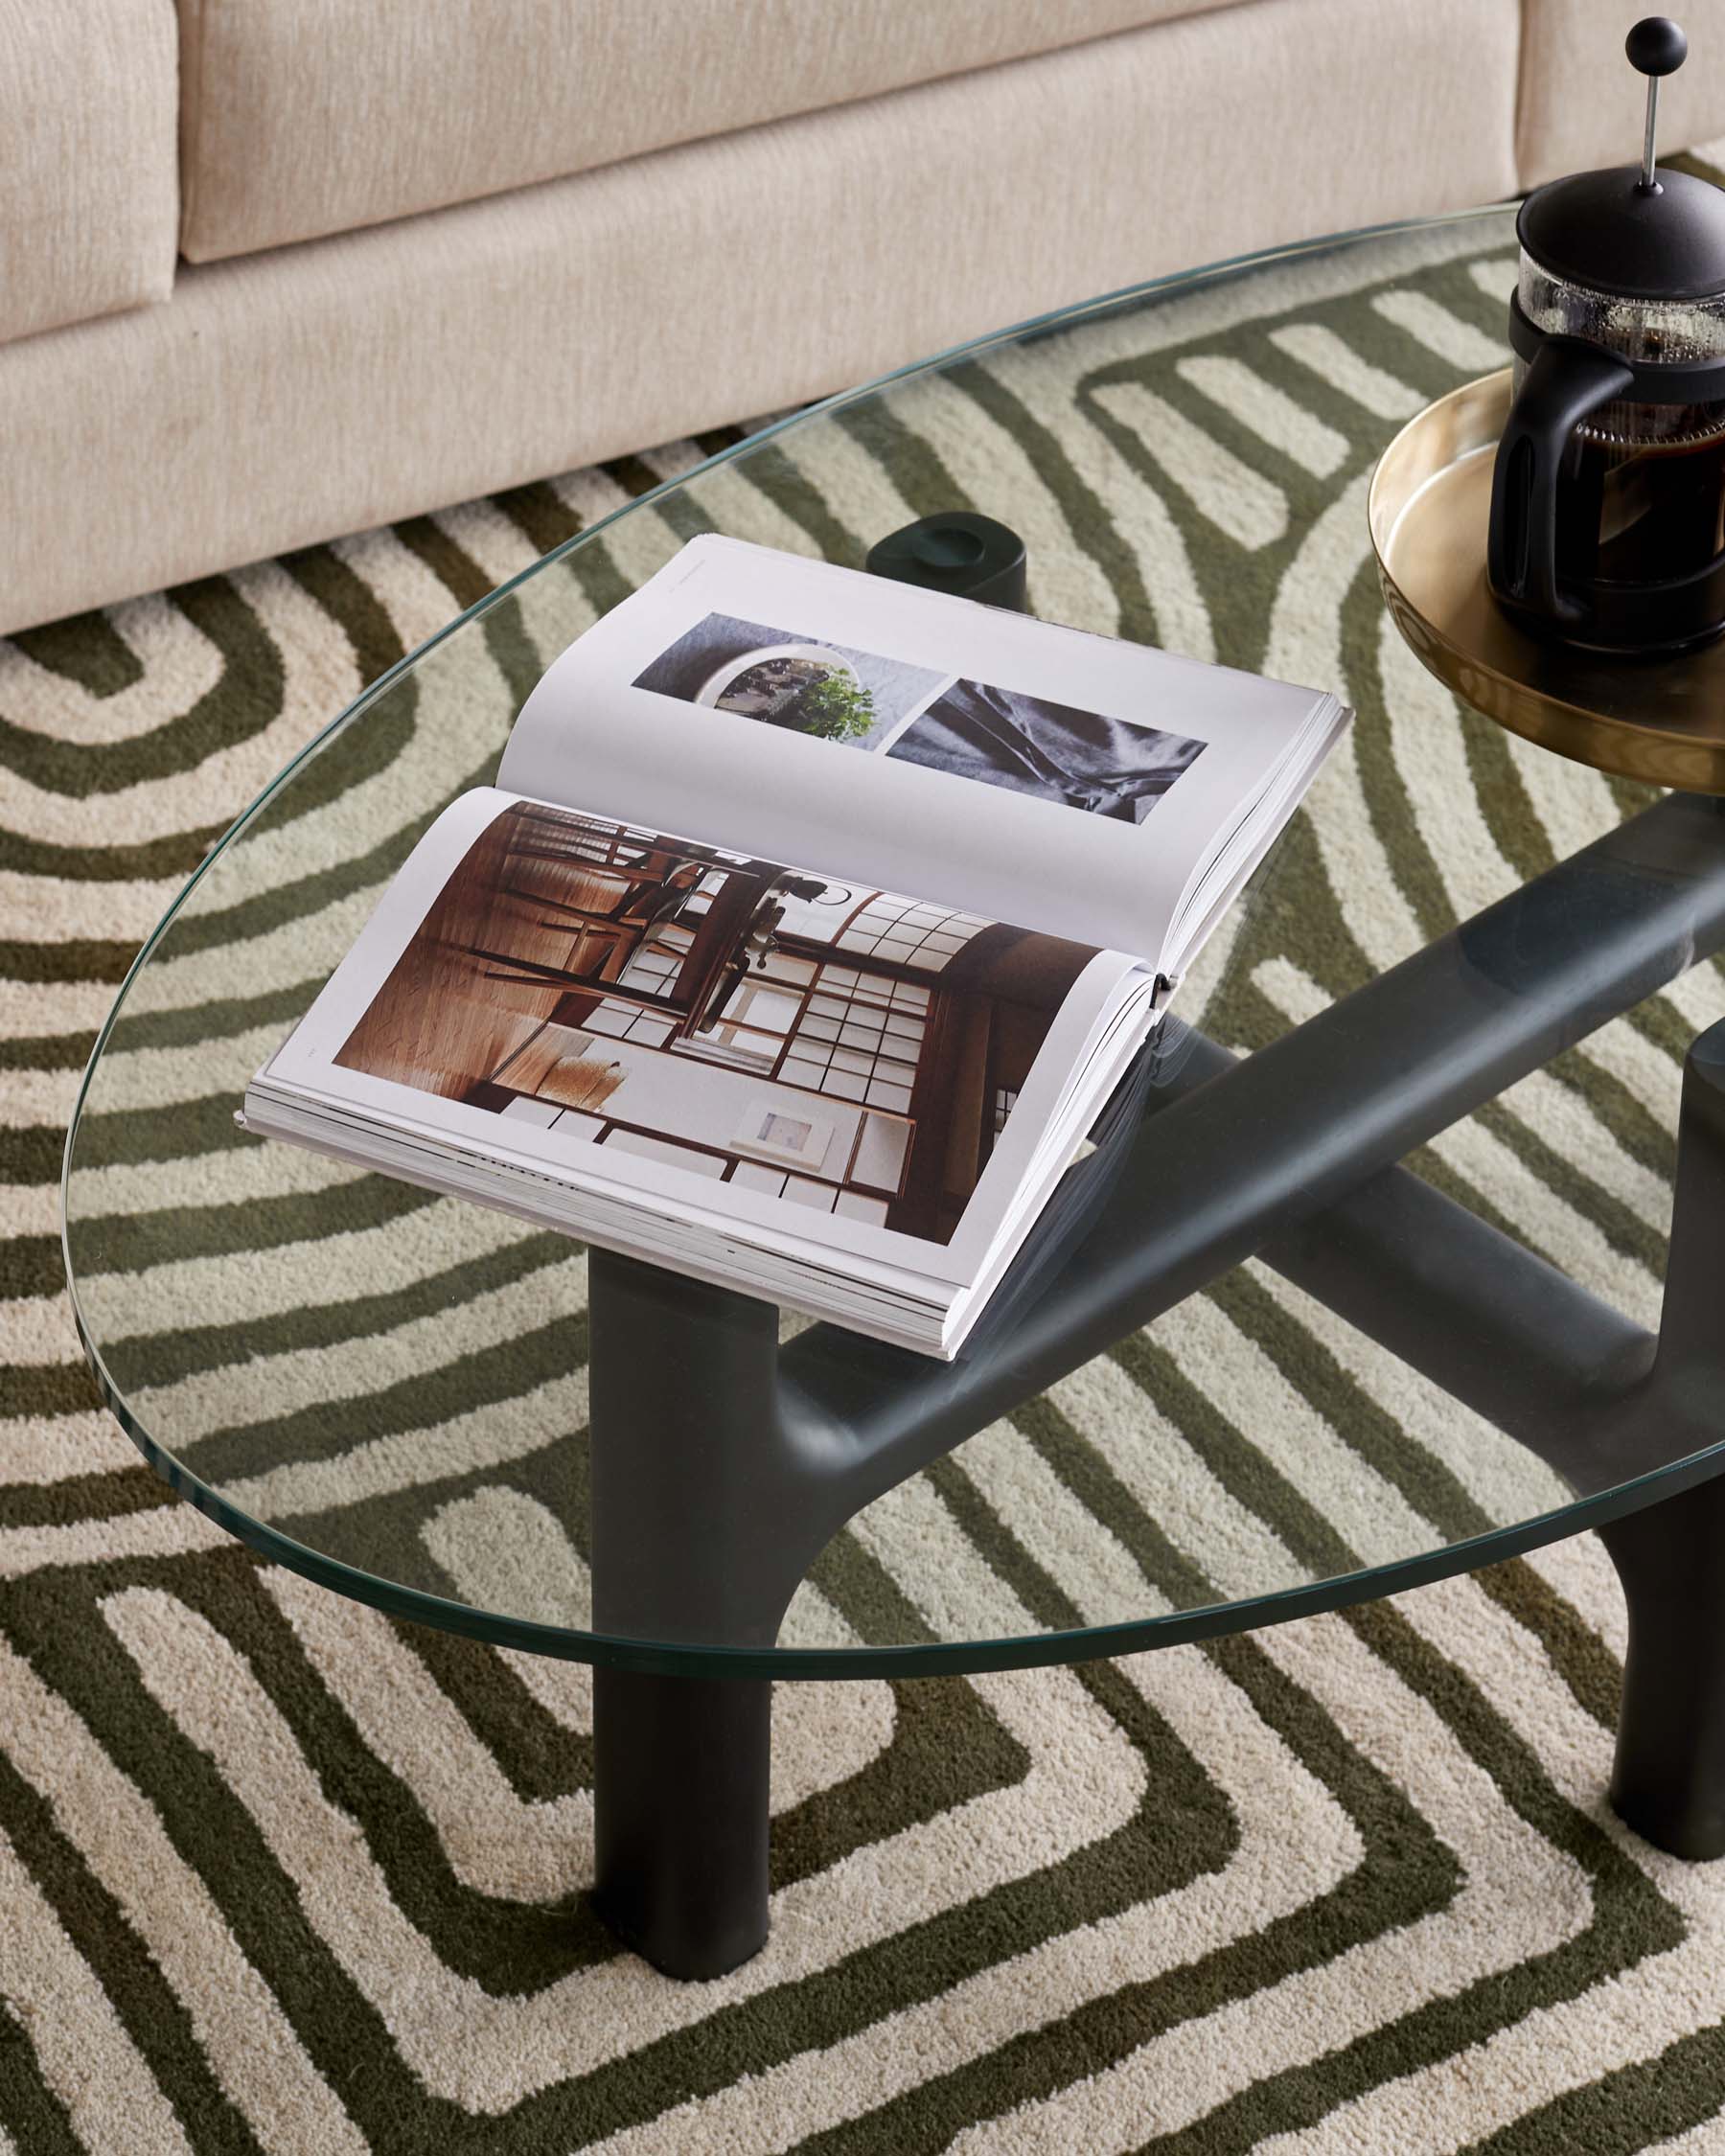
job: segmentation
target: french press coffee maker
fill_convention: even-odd
[[[1703,642],[1725,629],[1725,191],[1689,173],[1655,169],[1657,87],[1687,57],[1685,33],[1667,17],[1648,17],[1629,31],[1625,53],[1648,84],[1642,163],[1568,176],[1532,192],[1518,216],[1519,279],[1510,306],[1509,339],[1516,356],[1513,401],[1495,462],[1486,574],[1495,599],[1522,626],[1593,649],[1657,654]]]

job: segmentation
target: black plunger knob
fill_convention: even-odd
[[[1688,55],[1688,39],[1682,28],[1671,18],[1656,15],[1644,18],[1630,28],[1625,40],[1625,53],[1632,66],[1645,77],[1660,78],[1672,74],[1682,66]]]

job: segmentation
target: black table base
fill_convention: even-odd
[[[1662,1326],[1656,1338],[1402,1167],[1402,1157],[1725,944],[1725,814],[1714,801],[1673,794],[1243,1063],[1194,1038],[1174,1079],[1159,1087],[1107,1198],[1075,1251],[1028,1303],[1001,1289],[1011,1325],[979,1331],[950,1365],[817,1326],[781,1349],[770,1307],[617,1255],[593,1251],[590,1279],[594,1629],[613,1641],[644,1643],[639,1662],[596,1672],[597,1903],[622,1936],[670,1975],[712,1977],[756,1951],[767,1935],[768,1659],[789,1598],[828,1539],[873,1499],[1250,1255],[1261,1258],[1552,1463],[1582,1502],[1491,1542],[1491,1557],[1600,1525],[1629,1597],[1631,1642],[1613,1798],[1626,1821],[1660,1846],[1690,1858],[1725,1854],[1725,1484],[1716,1483],[1725,1437],[1725,1023],[1695,1043],[1686,1065],[1673,1227]],[[1386,1575],[1360,1573],[1283,1594],[1266,1608],[1219,1608],[1089,1636],[1083,1651],[1111,1654],[1280,1620],[1383,1594]],[[756,1651],[758,1672],[710,1678],[653,1675],[650,1642]],[[1071,1659],[1072,1642],[1045,1639],[977,1649],[969,1667]],[[1464,1544],[1393,1569],[1395,1588],[1471,1568],[1483,1553]]]

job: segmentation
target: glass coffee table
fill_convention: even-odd
[[[1613,1799],[1632,1825],[1683,1855],[1725,1852],[1725,1358],[1714,1315],[1725,1239],[1725,820],[1710,798],[1639,791],[1461,716],[1388,625],[1366,536],[1366,486],[1384,445],[1421,403],[1499,364],[1513,247],[1510,215],[1495,211],[1301,247],[1170,280],[1023,327],[792,417],[605,516],[475,606],[358,698],[236,821],[148,942],[101,1033],[67,1141],[65,1251],[83,1344],[113,1412],[172,1486],[263,1554],[342,1594],[531,1657],[590,1664],[598,1903],[618,1935],[673,1975],[711,1976],[748,1958],[768,1933],[769,1706],[773,1682],[986,1671],[1145,1651],[1378,1596],[1598,1526],[1628,1590],[1632,1635]],[[423,829],[459,791],[491,778],[514,715],[555,653],[704,530],[851,562],[910,518],[977,510],[1024,536],[1034,612],[1344,691],[1361,722],[1194,977],[1150,1064],[1132,1142],[1052,1262],[1033,1246],[957,1363],[932,1363],[390,1181],[247,1137],[233,1121],[247,1078],[301,1014]]]

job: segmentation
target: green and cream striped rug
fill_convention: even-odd
[[[1623,1610],[1591,1539],[1370,1608],[1118,1663],[962,1681],[781,1687],[775,1758],[775,1933],[765,1956],[718,1984],[679,1987],[613,1950],[581,1902],[591,1861],[586,1674],[393,1622],[258,1563],[156,1484],[96,1403],[59,1289],[54,1179],[80,1064],[131,952],[220,825],[357,686],[536,553],[711,447],[683,443],[0,643],[6,1376],[0,1468],[0,2151],[617,2152],[1310,2151],[1725,2151],[1725,1865],[1689,1868],[1641,1846],[1604,1808]],[[838,478],[781,465],[786,514],[862,526],[936,476],[953,498],[1034,392],[1046,427],[1021,453],[1024,525],[1060,516],[1059,470],[1104,505],[1089,572],[1116,586],[1122,627],[1203,651],[1222,608],[1252,611],[1286,672],[1346,682],[1360,726],[1315,793],[1207,1022],[1247,1049],[1622,815],[1625,791],[1555,766],[1456,710],[1383,631],[1364,543],[1365,474],[1406,410],[1496,360],[1506,267],[1500,227],[1490,243],[1339,279],[1334,264],[1280,271],[1272,309],[1145,352],[1004,355],[931,406],[920,437],[858,435]],[[826,1604],[866,1633],[869,1587],[930,1638],[953,1619],[926,1600],[937,1571],[1015,1628],[1116,1615],[1279,1553],[1291,1576],[1356,1560],[1374,1535],[1455,1534],[1538,1495],[1537,1471],[1458,1428],[1439,1398],[1248,1269],[860,1522]],[[1642,1318],[1655,1314],[1680,1054],[1725,1007],[1725,978],[1709,967],[1438,1142],[1423,1168]],[[531,1455],[427,1492],[427,1520],[536,1518]],[[196,1071],[166,1056],[144,1089],[196,1181]],[[435,1362],[444,1410],[494,1342],[406,1340],[397,1343]],[[448,1207],[420,1215],[427,1273],[463,1232]],[[325,1326],[332,1384],[371,1345]],[[1156,1490],[1110,1464],[1155,1456],[1171,1498],[1158,1519]],[[185,1333],[172,1349],[182,1378],[223,1349]],[[285,1312],[259,1373],[304,1352]],[[1230,398],[1244,366],[1274,381],[1277,402]],[[1158,447],[1134,398],[1178,418]]]

